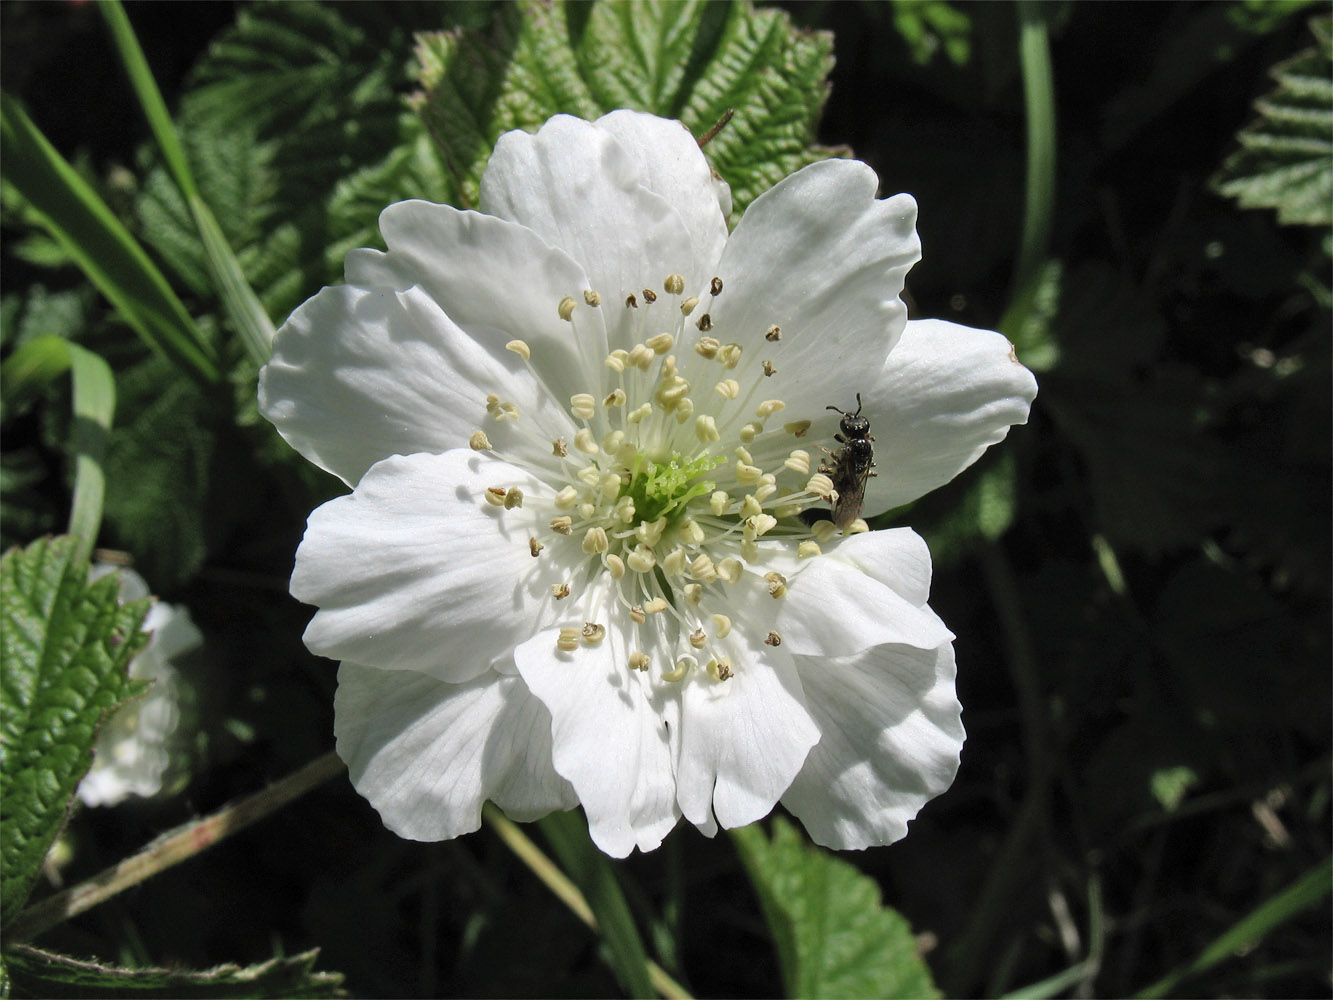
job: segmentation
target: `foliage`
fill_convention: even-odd
[[[409,196],[474,206],[484,163],[503,130],[627,105],[679,117],[698,136],[735,111],[705,150],[734,195],[734,216],[778,177],[819,158],[853,152],[918,201],[925,258],[908,278],[910,312],[1003,330],[1042,386],[1031,423],[948,487],[879,523],[911,523],[930,540],[936,566],[932,603],[958,635],[959,682],[969,736],[956,786],[922,813],[901,845],[835,859],[807,845],[784,820],[737,834],[739,856],[684,830],[653,855],[618,864],[587,855],[562,816],[543,832],[606,926],[595,938],[552,901],[488,831],[442,846],[399,842],[341,781],[184,867],[51,931],[41,950],[4,945],[5,981],[16,994],[130,990],[177,995],[325,995],[339,984],[312,971],[315,944],[357,995],[642,994],[644,954],[701,995],[777,995],[1022,995],[1291,995],[1327,993],[1330,717],[1329,266],[1333,106],[1328,15],[1301,0],[1149,5],[966,5],[924,0],[877,4],[528,2],[132,6],[128,16],[165,97],[184,159],[167,166],[119,73],[104,21],[93,5],[2,5],[5,137],[0,358],[5,367],[0,512],[5,590],[0,901],[7,924],[67,853],[66,880],[85,879],[173,827],[327,751],[334,674],[299,645],[308,613],[284,594],[305,514],[338,487],[294,460],[254,411],[254,369],[217,281],[218,258],[179,179],[186,172],[273,323],[339,273],[347,249],[378,244],[378,211]],[[70,346],[105,359],[116,379],[116,422],[105,416],[103,545],[122,551],[166,598],[188,604],[207,636],[212,669],[200,675],[208,765],[177,800],[67,814],[99,718],[121,698],[143,608],[118,605],[61,538],[77,488],[80,422],[66,378]],[[1040,115],[1023,98],[1033,82],[1033,31],[1051,47],[1050,105]],[[1024,205],[1029,152],[1055,151],[1027,189],[1042,203]]]

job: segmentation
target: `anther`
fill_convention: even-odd
[[[771,597],[778,599],[784,597],[787,593],[786,578],[776,572],[766,573],[764,578],[768,584],[768,591]]]
[[[676,548],[662,560],[662,566],[665,573],[671,577],[678,577],[684,575],[687,556],[684,549]]]
[[[550,586],[553,595],[556,600],[562,600],[570,595],[571,592],[568,583],[561,583]]]
[[[720,295],[723,289],[723,283],[721,279],[715,276],[711,279],[710,286],[710,294],[714,296]]]
[[[665,354],[671,349],[675,342],[673,335],[667,332],[663,332],[655,335],[649,338],[645,341],[645,346],[652,350],[656,355],[660,356]]]
[[[652,414],[652,405],[649,403],[644,403],[634,410],[627,413],[625,418],[628,423],[633,424],[637,424],[641,422]]]
[[[692,296],[680,302],[680,310],[683,316],[689,316],[698,304],[698,297]]]
[[[782,641],[780,635],[775,631],[770,631],[764,641],[766,645],[774,647],[780,646]]]
[[[763,424],[756,421],[751,421],[742,426],[738,434],[741,441],[746,444],[752,443],[757,436],[764,431]]]
[[[797,449],[792,451],[784,462],[784,468],[788,469],[804,476],[808,475],[810,471],[810,454],[806,451],[801,449]]]
[[[716,516],[721,516],[725,513],[731,502],[728,494],[724,491],[713,491],[710,497],[709,505],[712,513]]]
[[[577,511],[580,518],[584,520],[590,520],[596,513],[596,505],[588,501],[584,501],[578,505]]]
[[[638,303],[634,294],[630,293],[625,300],[626,307],[631,308],[638,308]]]
[[[777,525],[777,519],[771,515],[767,514],[760,514],[753,517],[748,520],[749,525],[753,529],[756,536],[762,536]]]
[[[583,641],[589,645],[598,645],[606,636],[606,628],[600,624],[591,622],[585,622],[581,633]]]
[[[829,476],[821,472],[810,477],[805,487],[806,491],[821,497],[827,501],[835,493],[832,481]]]
[[[623,372],[626,366],[629,357],[628,352],[622,349],[616,349],[609,354],[604,362],[607,367],[611,368],[617,372]]]
[[[644,609],[647,614],[657,614],[667,610],[670,606],[669,602],[665,599],[657,596],[644,605]]]
[[[491,444],[486,434],[482,430],[477,430],[469,437],[469,447],[475,451],[486,451],[491,450]]]
[[[720,682],[730,679],[732,675],[731,663],[729,659],[724,657],[709,659],[707,666],[707,671],[714,679]]]
[[[487,502],[494,506],[503,506],[505,502],[506,489],[502,487],[490,487],[485,490],[484,496]]]
[[[578,649],[581,632],[580,628],[570,627],[560,628],[556,644],[558,650],[570,652]]]
[[[678,659],[674,668],[663,673],[661,679],[672,684],[682,680],[689,671],[699,665],[695,657],[684,655]]]
[[[536,538],[529,536],[529,547],[531,555],[535,558],[538,557],[540,552],[544,547]]]
[[[830,520],[822,520],[816,522],[811,529],[812,533],[818,542],[826,544],[834,538],[837,532],[836,524]]]
[[[762,507],[757,497],[753,494],[747,494],[742,502],[741,508],[738,515],[743,519],[749,518],[762,513]]]
[[[770,377],[776,374],[777,371],[769,360],[765,360],[761,362],[762,366],[764,377]]]
[[[570,296],[565,296],[560,301],[558,305],[558,313],[561,319],[569,322],[576,307],[576,302],[574,298]]]
[[[595,398],[589,393],[578,393],[570,397],[570,410],[572,415],[579,419],[591,419],[595,413]]]
[[[647,671],[651,661],[649,655],[641,651],[634,651],[629,658],[629,665],[632,669],[640,671]]]
[[[843,530],[843,535],[850,535],[868,532],[869,528],[867,522],[861,518],[857,518]]]
[[[562,535],[570,535],[572,532],[572,518],[567,515],[561,515],[550,520],[549,525],[552,530]]]
[[[523,505],[524,495],[521,489],[514,487],[509,489],[504,498],[503,506],[507,509],[521,508]]]
[[[630,607],[628,614],[632,621],[637,624],[644,624],[646,621],[646,612],[642,605],[637,604]]]
[[[582,543],[582,548],[585,553],[591,554],[607,552],[609,546],[608,537],[604,528],[595,526],[588,529]]]
[[[607,407],[616,407],[625,405],[627,398],[625,392],[621,389],[617,388],[605,397],[602,404]]]
[[[552,451],[555,456],[563,458],[567,456],[568,452],[568,445],[564,438],[557,438],[552,441]]]
[[[623,560],[617,554],[605,554],[603,557],[603,563],[610,574],[613,580],[619,580],[623,578],[626,568]]]
[[[525,361],[530,359],[531,355],[531,351],[529,346],[524,340],[516,339],[506,343],[505,348],[521,357]]]
[[[735,476],[738,483],[745,484],[751,484],[758,483],[762,475],[762,470],[758,467],[739,460],[735,464]]]
[[[729,369],[734,369],[738,364],[741,358],[743,351],[742,347],[738,344],[734,343],[730,343],[723,346],[718,353],[717,360]]]
[[[655,302],[657,298],[657,294],[651,289],[646,288],[642,290],[643,299],[649,304],[651,304]],[[683,286],[683,278],[682,280],[682,288]]]
[[[669,294],[678,295],[683,292],[685,285],[684,277],[679,274],[669,274],[664,281],[664,290]]]
[[[677,527],[678,537],[688,544],[695,545],[702,543],[705,537],[703,529],[694,519],[686,519]]]
[[[592,432],[587,428],[582,428],[577,432],[574,442],[574,447],[587,454],[597,454],[601,449],[593,437]]]
[[[756,415],[761,419],[766,419],[773,414],[785,409],[785,402],[774,399],[770,399],[762,402],[756,409]]]
[[[692,647],[699,649],[703,648],[707,642],[707,637],[702,628],[697,628],[688,636],[688,640]]]
[[[780,340],[781,336],[780,326],[773,325],[769,327],[765,333],[765,339],[770,342],[776,342]]]
[[[706,332],[712,329],[713,325],[710,314],[704,312],[696,323],[697,328],[702,332]]]
[[[724,614],[717,613],[710,616],[714,624],[716,638],[721,639],[726,638],[730,633],[732,629],[732,622],[730,618]]]
[[[703,594],[703,589],[701,585],[697,583],[688,584],[683,588],[683,592],[686,602],[692,606],[697,606],[701,603]]]
[[[799,543],[797,551],[798,558],[811,558],[821,554],[822,550],[818,542],[811,540],[807,540]]]
[[[589,289],[583,292],[583,297],[586,304],[591,307],[596,307],[600,305],[601,301],[601,297],[599,293],[593,290]]]
[[[715,418],[711,415],[699,415],[695,420],[695,435],[701,443],[719,442],[721,436],[716,426]]]
[[[656,566],[656,558],[651,548],[641,544],[637,546],[629,555],[626,560],[628,568],[637,573],[643,574],[649,572]]]
[[[656,356],[652,349],[643,344],[638,344],[629,352],[626,363],[628,367],[636,367],[643,371],[648,370]]]
[[[717,571],[710,557],[706,553],[702,553],[689,564],[689,575],[694,579],[706,583],[717,579]]]
[[[717,567],[718,576],[726,583],[733,584],[739,581],[743,574],[743,564],[741,560],[734,557],[728,557],[721,560]]]
[[[716,338],[708,337],[702,337],[696,342],[695,349],[696,353],[707,359],[711,359],[715,357],[722,344]]]
[[[715,391],[721,396],[726,399],[737,399],[740,393],[740,384],[734,379],[726,379],[716,384]]]
[[[811,425],[811,420],[800,420],[783,425],[783,430],[798,438],[803,437],[809,429]]]
[[[571,485],[567,485],[558,492],[553,499],[557,509],[566,510],[572,509],[577,499],[578,493],[577,489]]]

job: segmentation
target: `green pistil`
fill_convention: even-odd
[[[634,501],[636,520],[650,522],[664,516],[674,521],[694,498],[711,494],[716,487],[715,482],[698,478],[725,462],[724,457],[704,455],[687,462],[678,454],[673,454],[667,462],[659,463],[637,459],[629,483],[622,487],[621,494],[630,496]]]

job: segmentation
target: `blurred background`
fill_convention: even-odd
[[[1237,132],[1267,127],[1256,101],[1281,91],[1283,65],[1329,78],[1328,44],[1309,23],[1328,7],[1295,3],[1042,4],[1050,39],[1056,152],[1050,247],[1019,303],[1013,286],[1023,224],[1027,131],[1016,9],[1012,5],[926,2],[781,4],[797,28],[833,32],[831,86],[817,140],[870,162],[884,189],[917,197],[924,258],[907,279],[910,314],[1005,330],[1041,384],[1030,422],[948,487],[879,523],[908,523],[928,537],[937,566],[931,603],[958,636],[959,689],[969,735],[956,785],[922,812],[904,842],[843,857],[871,876],[911,924],[946,995],[1000,995],[1089,960],[1068,995],[1129,996],[1185,963],[1328,859],[1330,839],[1330,226],[1317,213],[1294,219],[1279,199],[1246,208],[1222,186],[1245,174]],[[306,654],[299,638],[310,613],[285,593],[307,512],[343,488],[292,456],[254,409],[254,369],[236,354],[229,381],[206,392],[141,346],[9,189],[4,192],[0,338],[4,351],[41,332],[74,338],[112,362],[119,394],[101,546],[126,555],[160,598],[187,607],[207,641],[195,665],[188,774],[169,797],[77,812],[67,829],[65,882],[87,877],[173,826],[284,775],[331,748],[335,665]],[[316,946],[354,996],[617,996],[595,941],[487,830],[441,845],[399,841],[340,777],[261,824],[45,936],[51,948],[135,964],[251,962]],[[415,90],[412,33],[459,25],[485,35],[500,16],[491,4],[340,4],[293,15],[237,3],[127,4],[127,12],[183,135],[203,191],[275,323],[339,272],[342,253],[373,231],[384,152],[404,140],[405,98]],[[13,1],[0,5],[0,81],[150,250],[208,331],[220,324],[200,254],[94,5]],[[659,851],[618,865],[651,949],[697,995],[772,996],[783,988],[757,904],[730,842],[680,828]],[[4,423],[0,530],[5,548],[63,529],[69,501],[68,401],[58,394]],[[1255,945],[1192,978],[1179,992],[1212,996],[1329,996],[1331,923],[1326,899],[1281,915]],[[298,115],[272,114],[250,130],[222,128],[223,110],[245,119],[284,84],[267,64],[248,77],[243,55],[255,32],[285,23],[325,60],[322,77],[293,71],[285,87],[325,95]],[[406,157],[393,168],[398,189],[433,195]]]

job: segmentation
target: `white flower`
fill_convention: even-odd
[[[121,706],[106,720],[97,736],[92,767],[78,786],[77,795],[88,806],[114,806],[131,796],[150,797],[160,793],[172,765],[179,722],[182,680],[172,661],[202,645],[202,636],[185,608],[155,601],[143,622],[142,630],[151,634],[147,644],[130,662],[129,676],[153,681],[145,693]],[[126,602],[149,597],[149,590],[143,578],[132,570],[122,569],[119,574],[120,600]],[[110,565],[100,564],[93,568],[91,576],[94,580],[115,570]]]
[[[319,608],[304,637],[312,651],[342,661],[335,707],[337,744],[355,785],[400,836],[432,841],[476,830],[484,799],[522,820],[582,804],[595,843],[615,857],[656,847],[682,814],[706,833],[759,820],[781,799],[820,843],[845,849],[895,841],[924,802],[951,784],[963,739],[950,634],[927,605],[930,565],[924,542],[907,529],[839,534],[828,520],[808,528],[796,515],[829,507],[831,479],[818,473],[844,410],[861,403],[871,424],[878,475],[865,486],[866,511],[877,514],[947,482],[1026,417],[1036,384],[1000,335],[940,322],[908,323],[899,294],[919,251],[910,196],[876,200],[877,176],[862,162],[835,159],[803,168],[755,201],[729,236],[722,211],[729,197],[680,123],[619,111],[592,123],[559,115],[537,133],[502,136],[481,185],[483,214],[415,201],[390,206],[380,217],[388,252],[352,251],[344,285],[323,289],[284,324],[260,381],[261,410],[299,452],[355,489],[312,513],[292,579],[292,594]]]

